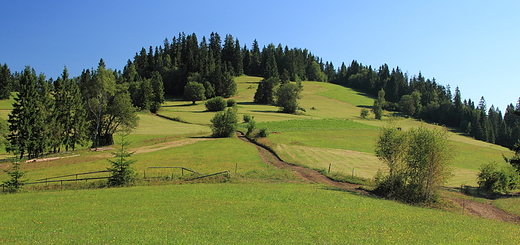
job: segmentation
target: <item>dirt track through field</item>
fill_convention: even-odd
[[[314,183],[319,183],[338,188],[358,193],[367,194],[369,193],[364,190],[360,189],[360,185],[341,182],[334,181],[323,175],[317,171],[288,163],[284,162],[277,156],[265,148],[254,143],[250,141],[240,133],[237,133],[237,135],[240,139],[244,141],[252,144],[256,146],[262,159],[265,163],[282,169],[286,169],[291,170],[294,174],[302,179],[307,182]]]
[[[367,191],[361,189],[359,185],[335,181],[330,179],[317,171],[288,163],[285,162],[277,156],[267,149],[252,142],[246,138],[242,133],[238,132],[237,135],[240,139],[256,146],[263,161],[267,164],[283,169],[291,170],[295,175],[308,182],[315,183],[319,183],[349,191],[363,194],[370,195]],[[459,198],[451,198],[452,201],[460,207],[464,207],[465,214],[469,214],[488,219],[492,219],[511,223],[520,224],[520,217],[506,212],[491,204],[491,202],[485,203],[480,203],[475,201]]]

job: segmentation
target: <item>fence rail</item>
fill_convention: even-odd
[[[108,170],[103,170],[101,171],[96,171],[64,175],[38,179],[34,182],[23,183],[26,185],[41,184],[54,183],[58,183],[63,184],[63,182],[96,180],[107,179],[111,176],[101,177],[91,177],[79,178],[77,176],[111,172]],[[182,175],[184,175],[184,171],[192,172],[200,176],[195,177],[185,180],[190,181],[203,178],[219,175],[225,175],[228,179],[230,176],[229,170],[224,171],[205,175],[194,170],[188,168],[182,167],[148,167],[148,169],[182,169]],[[59,179],[61,178],[74,177],[72,176],[76,177],[72,179]],[[4,190],[5,184],[0,184],[0,185]],[[144,173],[144,177],[146,180],[146,170]],[[172,177],[173,180],[173,174]]]
[[[47,178],[39,179],[36,181],[48,180],[62,178],[74,176],[76,176],[76,179],[78,179],[77,176],[80,175],[85,175],[98,173],[111,172],[108,170],[104,170],[100,171],[97,171],[81,173],[67,175],[51,177]]]
[[[219,175],[226,174],[229,179],[230,175],[229,170],[227,170],[225,171],[220,172],[207,175],[197,177],[189,179],[186,181],[190,181],[203,178]]]
[[[182,169],[182,175],[184,172],[184,170],[195,173],[201,175],[203,174],[201,173],[200,173],[191,169],[183,167],[147,167],[150,169],[155,169],[170,168],[177,168]]]

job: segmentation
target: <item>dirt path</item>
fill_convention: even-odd
[[[246,138],[240,133],[237,133],[237,136],[242,140],[249,143],[253,144],[258,150],[261,157],[264,162],[270,165],[274,166],[278,168],[291,170],[294,174],[302,179],[307,182],[314,183],[319,183],[334,187],[340,188],[346,190],[364,194],[369,194],[365,190],[359,189],[360,185],[341,182],[334,181],[325,176],[317,171],[288,163],[284,162],[274,154],[268,150],[250,141]]]
[[[478,216],[488,219],[492,219],[511,223],[520,224],[520,217],[506,212],[498,208],[492,204],[490,199],[487,203],[482,203],[474,201],[461,198],[457,198],[453,197],[454,198],[449,198],[460,206],[462,211],[462,207],[464,207],[464,212],[467,213]]]
[[[237,133],[237,136],[242,140],[256,146],[263,161],[268,164],[282,169],[286,169],[290,170],[305,181],[313,183],[319,183],[362,194],[370,195],[367,191],[360,189],[360,185],[334,181],[314,170],[284,162],[274,154],[268,150],[250,141],[246,138],[241,133]],[[506,212],[491,204],[491,200],[487,203],[480,203],[475,201],[459,198],[451,198],[451,200],[462,208],[464,206],[465,213],[482,217],[488,219],[493,219],[505,222],[520,224],[520,217]]]

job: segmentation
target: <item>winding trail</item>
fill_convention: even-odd
[[[361,188],[361,185],[335,181],[314,170],[285,162],[270,151],[246,138],[241,132],[237,132],[238,138],[246,142],[253,144],[257,149],[263,161],[267,164],[283,169],[291,170],[295,175],[307,182],[314,183],[318,183],[365,195],[373,195]],[[487,204],[461,198],[450,197],[454,204],[459,205],[460,208],[464,207],[465,213],[488,219],[492,219],[510,223],[519,224],[520,226],[520,217],[506,212],[493,205],[490,200]]]
[[[302,179],[307,182],[314,183],[319,183],[338,188],[345,190],[368,195],[370,194],[368,192],[360,188],[361,185],[335,181],[318,172],[318,171],[285,162],[276,155],[270,151],[263,147],[247,139],[242,133],[238,132],[237,133],[238,138],[246,142],[253,144],[257,149],[263,161],[267,164],[277,167],[277,168],[291,170],[294,174]]]

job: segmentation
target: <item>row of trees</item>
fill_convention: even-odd
[[[55,80],[47,80],[43,74],[37,75],[34,69],[27,67],[22,71],[17,80],[19,88],[12,111],[9,115],[9,124],[6,150],[17,154],[21,158],[26,155],[30,158],[37,157],[48,151],[59,152],[63,146],[64,150],[75,149],[76,145],[84,145],[91,140],[93,147],[113,144],[113,135],[119,128],[135,128],[137,123],[136,109],[133,105],[128,90],[128,84],[116,84],[116,72],[106,68],[102,59],[96,71],[84,70],[80,77],[70,78],[66,67],[61,76]]]
[[[520,119],[512,116],[513,111],[520,109],[520,104],[516,106],[509,105],[504,114],[496,107],[487,108],[483,97],[476,106],[472,100],[462,100],[460,89],[456,88],[453,96],[449,86],[441,86],[433,79],[427,79],[420,74],[410,78],[397,67],[392,70],[385,64],[376,69],[353,60],[348,67],[343,63],[337,71],[331,62],[324,62],[305,49],[294,48],[290,49],[286,46],[270,44],[261,49],[255,39],[251,48],[241,45],[238,39],[228,34],[223,41],[218,33],[211,33],[208,40],[204,36],[200,41],[195,34],[188,35],[181,33],[170,41],[166,38],[162,46],[143,48],[126,65],[122,71],[101,71],[108,80],[115,80],[117,89],[107,86],[106,95],[113,96],[116,90],[128,93],[133,106],[139,109],[156,112],[164,100],[164,94],[177,95],[184,95],[186,88],[201,91],[204,87],[204,96],[188,98],[192,101],[207,99],[219,96],[227,98],[236,93],[236,85],[232,77],[244,74],[264,77],[255,96],[255,103],[274,104],[274,88],[290,81],[312,80],[324,82],[328,81],[360,90],[372,95],[380,97],[374,111],[377,117],[382,117],[382,109],[401,111],[403,114],[458,128],[477,139],[502,145],[511,148],[520,136]],[[90,99],[83,98],[87,109],[96,125],[95,145],[103,145],[111,142],[111,136],[105,139],[102,125],[99,110],[108,97],[87,87],[82,87],[82,93],[90,94]],[[0,98],[7,98],[10,91],[21,91],[22,74],[17,72],[11,73],[5,63],[0,69]],[[98,70],[84,70],[80,77],[72,79],[79,84],[86,84],[98,74]],[[49,81],[49,90],[53,91],[53,82]],[[92,100],[93,93],[102,96]],[[94,113],[96,105],[99,113]]]
[[[348,68],[343,63],[336,73],[331,64],[327,63],[323,69],[329,75],[329,80],[334,83],[354,88],[378,97],[374,107],[374,112],[379,119],[381,116],[380,109],[384,109],[401,112],[405,115],[453,127],[458,127],[468,135],[480,140],[512,148],[520,137],[520,119],[514,116],[515,110],[520,110],[520,100],[516,107],[512,104],[508,105],[504,114],[497,108],[492,106],[488,109],[483,96],[476,106],[473,100],[463,100],[459,88],[454,89],[456,94],[452,95],[450,87],[438,84],[435,79],[427,79],[420,74],[410,78],[397,67],[392,70],[385,64],[376,69],[361,64],[353,60]]]
[[[306,80],[327,81],[327,77],[321,68],[321,60],[305,49],[294,48],[290,49],[286,46],[270,44],[260,49],[258,42],[254,41],[250,50],[246,45],[241,46],[240,41],[231,35],[226,35],[223,41],[218,33],[211,33],[209,40],[204,37],[199,41],[196,34],[188,34],[181,33],[171,40],[166,39],[162,46],[151,47],[147,50],[143,48],[137,52],[133,60],[128,61],[123,73],[126,78],[130,74],[136,74],[143,79],[150,78],[154,72],[158,72],[163,79],[166,94],[175,95],[183,95],[185,86],[189,82],[197,82],[203,84],[206,92],[206,99],[218,96],[226,98],[231,96],[237,91],[232,76],[246,75],[263,76],[264,78],[277,77],[285,81],[299,81]]]

